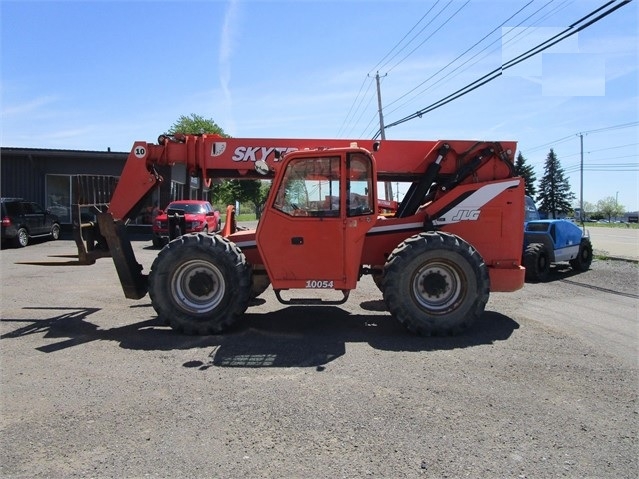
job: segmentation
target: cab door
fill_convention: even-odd
[[[259,222],[256,234],[257,245],[274,289],[304,288],[313,289],[353,289],[357,282],[364,238],[376,218],[376,197],[373,161],[365,150],[341,150],[318,151],[311,154],[299,152],[287,157],[281,168],[282,174],[275,180],[264,212]]]

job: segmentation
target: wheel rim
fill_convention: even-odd
[[[20,230],[18,234],[19,242],[22,246],[26,246],[28,242],[28,235],[26,231],[24,230]]]
[[[415,274],[412,284],[412,293],[417,302],[424,308],[428,309],[432,314],[442,314],[449,311],[464,296],[465,288],[462,276],[459,271],[453,264],[445,262],[433,262],[422,266]]]
[[[192,260],[184,263],[176,269],[173,275],[171,283],[171,293],[181,308],[191,313],[204,314],[209,312],[216,308],[220,303],[225,294],[225,284],[224,277],[219,269],[214,265],[210,263],[196,260]]]

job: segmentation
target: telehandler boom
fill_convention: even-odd
[[[78,198],[74,210],[74,232],[80,263],[91,264],[99,256],[112,255],[126,297],[139,300],[148,292],[157,314],[175,329],[190,334],[222,333],[244,313],[251,300],[271,286],[279,301],[285,304],[342,304],[363,274],[371,274],[381,291],[389,312],[410,330],[422,335],[459,333],[482,315],[490,291],[515,291],[524,285],[524,268],[520,265],[524,215],[524,181],[513,173],[515,142],[300,139],[244,139],[207,135],[161,135],[157,144],[136,141],[117,182],[78,176]],[[256,230],[238,230],[232,206],[220,234],[178,234],[161,250],[147,275],[137,262],[125,229],[127,221],[134,216],[147,195],[162,182],[157,166],[184,163],[189,174],[208,184],[214,178],[267,178],[273,182]],[[380,215],[379,204],[388,205],[394,198],[378,199],[378,182],[409,183],[405,196],[392,214]],[[306,297],[287,297],[300,290],[334,290],[339,297],[328,300],[307,292]],[[93,204],[98,210],[96,223],[81,223],[80,208]],[[183,217],[177,214],[170,217],[170,230],[184,232]],[[99,209],[97,198],[108,196],[108,204]]]

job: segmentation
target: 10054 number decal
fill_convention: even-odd
[[[306,288],[319,289],[326,289],[333,288],[334,284],[335,283],[331,280],[307,280],[306,283]]]

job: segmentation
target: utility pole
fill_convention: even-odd
[[[579,133],[580,139],[580,214],[582,226],[584,226],[584,222],[585,220],[584,216],[583,203],[583,133]]]
[[[380,125],[381,139],[385,141],[385,131],[383,115],[381,95],[380,80],[380,76],[378,71],[375,76],[376,80],[377,91],[378,107],[379,119]]]
[[[375,75],[377,91],[378,109],[380,128],[381,140],[385,140],[385,130],[383,114],[381,94],[380,80],[380,76],[378,70]],[[393,196],[392,186],[391,182],[385,182],[385,195],[387,199],[392,201],[394,197]],[[395,199],[399,202],[399,191],[397,191]]]

